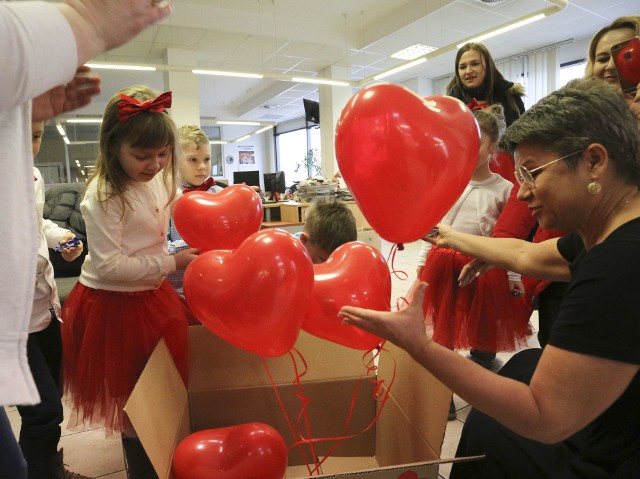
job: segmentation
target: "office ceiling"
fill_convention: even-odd
[[[440,47],[454,43],[511,20],[551,6],[549,2],[541,0],[173,0],[174,10],[170,18],[142,33],[132,41],[95,59],[101,62],[122,62],[140,64],[166,64],[167,50],[175,57],[191,58],[187,67],[309,77],[331,77],[357,82],[404,62],[390,57],[392,53],[416,43]],[[318,101],[318,86],[270,78],[248,79],[198,75],[201,117],[282,122],[304,116],[302,97]],[[640,12],[640,0],[569,0],[569,4],[563,11],[521,28],[484,41],[496,60],[556,43],[589,38],[599,28],[621,15]],[[110,94],[122,87],[141,82],[161,90],[164,86],[162,72],[122,72],[101,70],[103,92],[92,105],[75,113],[80,116],[101,114]],[[454,50],[432,58],[419,66],[390,77],[384,81],[402,82],[415,77],[436,78],[453,73]]]

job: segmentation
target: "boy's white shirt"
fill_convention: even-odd
[[[45,202],[44,182],[39,170],[33,167],[34,185],[39,237],[39,243],[36,276],[36,283],[29,332],[31,333],[43,330],[49,325],[51,318],[50,309],[54,309],[57,317],[61,319],[61,308],[54,276],[53,266],[49,259],[49,248],[57,247],[62,237],[70,231],[59,226],[52,221],[43,218],[44,200]]]

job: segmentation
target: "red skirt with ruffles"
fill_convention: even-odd
[[[498,268],[493,268],[466,287],[458,287],[458,278],[462,269],[472,258],[449,249],[434,247],[430,251],[419,279],[429,284],[425,292],[424,305],[425,322],[434,326],[433,340],[451,349],[472,349],[497,352],[514,350],[516,343],[525,342],[530,332],[529,321],[531,310],[524,298],[514,297],[509,290],[507,272]]]
[[[64,380],[65,392],[73,404],[75,416],[71,419],[69,427],[73,427],[83,423],[104,425],[108,433],[123,431],[126,426],[123,416],[123,408],[158,341],[164,338],[185,384],[188,376],[188,329],[191,313],[170,284],[165,280],[158,289],[138,292],[120,292],[88,288],[78,282],[64,303],[61,329],[63,342]]]

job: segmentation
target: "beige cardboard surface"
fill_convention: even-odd
[[[366,381],[361,383],[359,388],[348,429],[344,429],[346,424],[353,394],[358,384],[358,380],[343,380],[339,381],[304,383],[302,394],[311,400],[307,408],[307,415],[310,425],[309,429],[313,438],[334,438],[358,434],[355,438],[343,441],[332,455],[339,456],[373,456],[375,451],[375,427],[360,435],[370,424],[375,414],[376,405],[373,396],[373,383]],[[292,445],[294,441],[284,414],[272,387],[263,387],[201,392],[191,392],[190,405],[192,413],[193,430],[210,429],[251,422],[259,422],[271,425],[281,433],[287,445]],[[279,387],[278,391],[294,431],[298,431],[297,419],[300,412],[302,403],[297,396],[297,388],[292,385]],[[305,464],[305,456],[310,462],[314,456],[309,452],[308,446],[304,446],[304,457],[297,448],[292,450],[289,455],[289,465]],[[336,441],[324,441],[314,444],[315,455],[325,455]],[[310,437],[306,432],[305,422],[300,425],[303,437]]]
[[[292,442],[290,431],[265,370],[261,357],[241,350],[221,340],[202,326],[190,327],[191,355],[189,392],[185,390],[164,342],[160,341],[125,408],[160,477],[164,479],[173,477],[170,468],[173,452],[178,443],[192,431],[221,427],[255,421],[267,423],[279,430],[289,446]],[[329,477],[359,477],[395,479],[404,471],[415,471],[422,478],[437,478],[437,466],[433,466],[441,446],[451,393],[401,351],[391,346],[381,359],[380,375],[388,380],[393,372],[394,357],[396,379],[380,419],[369,432],[343,442],[325,463],[321,472]],[[364,371],[363,352],[350,349],[302,333],[296,346],[309,365],[302,385],[303,395],[312,399],[308,412],[312,437],[343,436],[363,430],[374,418],[377,404],[373,396],[374,382],[362,380],[350,427],[345,431],[344,426],[355,387]],[[290,419],[294,424],[301,405],[293,381],[295,376],[289,355],[266,359]],[[287,477],[300,478],[309,476],[307,466],[295,466],[302,463],[300,452],[293,452]],[[317,444],[314,452],[322,457],[329,446]],[[399,461],[421,463],[425,466],[397,467]],[[416,399],[406,400],[405,394],[416,394]],[[390,469],[379,469],[387,464],[395,466]],[[419,398],[426,393],[432,398]]]
[[[405,415],[417,432],[430,446],[436,457],[439,457],[446,427],[448,410],[452,395],[451,391],[443,385],[426,370],[415,362],[407,353],[394,345],[387,342],[380,357],[378,370],[379,376],[385,380],[385,384],[389,384],[390,379],[395,373],[395,379],[391,389],[391,395],[399,408]]]
[[[178,443],[190,432],[188,401],[187,391],[177,370],[164,340],[161,340],[153,352],[124,409],[137,433],[154,467],[161,478],[169,477],[173,452]]]
[[[243,387],[270,386],[271,384],[263,363],[262,357],[242,350],[221,339],[203,326],[190,327],[190,390],[194,391]],[[295,348],[304,352],[304,358],[307,362],[308,370],[301,380],[306,382],[360,377],[365,369],[363,365],[363,351],[359,351],[316,338],[301,330]],[[291,384],[295,374],[291,357],[286,354],[276,358],[266,358],[267,364],[276,384]],[[304,368],[299,361],[301,370]]]

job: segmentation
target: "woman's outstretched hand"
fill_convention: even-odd
[[[343,322],[354,326],[390,341],[406,351],[413,356],[430,341],[425,325],[423,311],[424,292],[428,284],[420,283],[419,287],[415,289],[407,308],[394,312],[370,310],[348,306],[344,306],[339,312],[339,316],[344,318]]]

